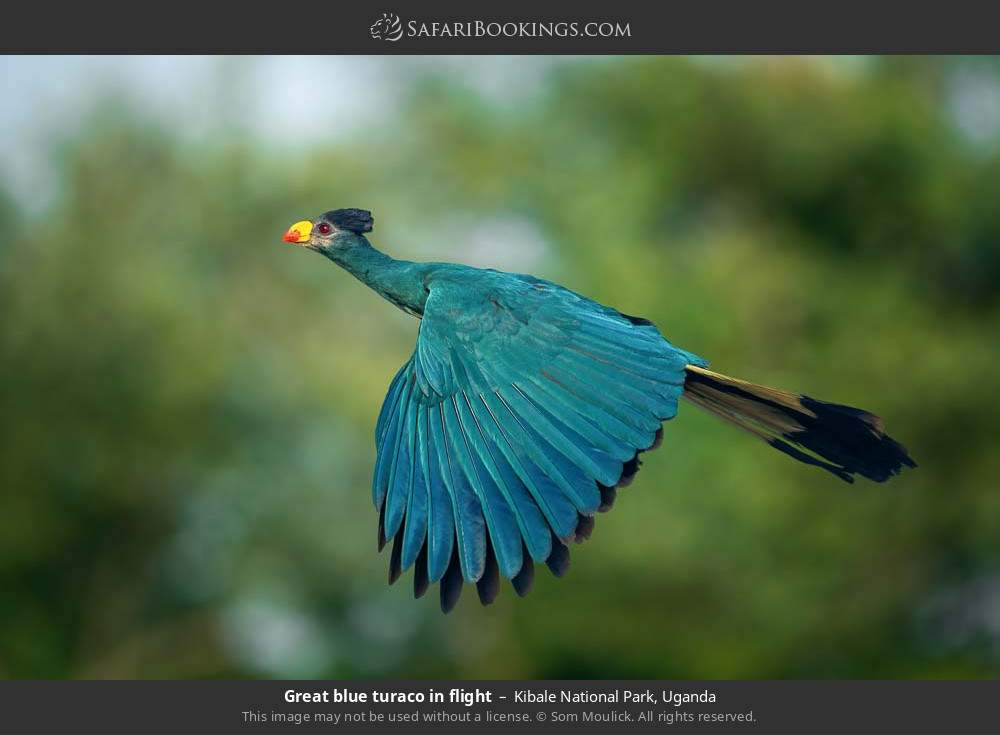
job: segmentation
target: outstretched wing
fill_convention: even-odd
[[[511,580],[517,593],[526,594],[533,576],[533,562],[545,562],[558,577],[568,568],[568,542],[589,537],[595,513],[611,508],[617,486],[627,483],[638,469],[638,454],[658,442],[662,422],[675,416],[688,364],[705,365],[700,358],[670,345],[650,322],[621,314],[556,285],[525,276],[465,269],[432,277],[415,352],[392,381],[376,427],[377,458],[373,484],[374,502],[380,513],[379,548],[392,538],[389,582],[414,564],[415,595],[422,596],[431,582],[441,581],[441,607],[447,612],[457,601],[463,580],[477,583],[480,599],[487,605],[497,594],[500,574]]]

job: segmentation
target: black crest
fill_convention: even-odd
[[[323,215],[324,219],[339,229],[351,231],[359,234],[369,232],[373,229],[373,217],[370,211],[354,208],[347,208],[329,211]]]

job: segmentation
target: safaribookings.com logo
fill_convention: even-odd
[[[515,38],[563,38],[590,37],[594,38],[631,37],[631,31],[629,22],[616,21],[590,22],[567,21],[540,22],[536,21],[518,22],[489,22],[480,20],[445,22],[425,22],[410,20],[404,25],[399,16],[393,13],[383,13],[381,17],[369,27],[372,39],[394,42],[405,36],[409,38],[494,38],[498,37]]]
[[[376,40],[393,41],[397,41],[403,36],[403,29],[399,16],[391,13],[383,13],[381,18],[373,24],[370,28],[371,37]]]

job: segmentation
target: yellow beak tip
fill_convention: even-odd
[[[284,242],[297,243],[305,243],[309,242],[313,223],[307,220],[303,220],[295,223],[289,227],[283,238]]]

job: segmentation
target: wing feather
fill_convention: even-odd
[[[385,531],[387,537],[394,537],[401,526],[408,501],[412,494],[413,464],[413,453],[415,441],[415,416],[416,404],[408,399],[412,389],[413,381],[408,381],[403,391],[398,409],[398,424],[399,428],[395,445],[388,457],[389,472],[386,502]]]
[[[474,445],[480,437],[468,433],[459,407],[464,404],[464,394],[460,394],[462,403],[459,403],[459,397],[454,395],[441,405],[446,417],[446,427],[452,452],[471,489],[477,495],[490,538],[497,540],[493,548],[497,564],[509,576],[515,575],[521,565],[521,549],[520,532],[511,509],[497,485],[485,467]]]
[[[421,440],[419,419],[421,408],[417,403],[411,402],[413,409],[409,416],[412,421],[412,426],[409,433],[412,439],[410,450],[411,469],[410,474],[410,486],[405,513],[406,517],[405,531],[401,553],[402,569],[407,570],[414,564],[429,533],[429,510],[432,501],[425,463],[422,456],[423,447]]]
[[[425,283],[429,292],[414,354],[392,379],[375,428],[377,453],[372,495],[380,514],[380,547],[391,538],[390,580],[414,565],[414,594],[421,597],[430,583],[441,582],[441,608],[449,611],[457,602],[463,581],[475,582],[483,605],[495,599],[499,575],[511,580],[517,594],[525,594],[533,581],[535,562],[544,563],[559,577],[569,568],[568,541],[589,538],[594,513],[610,508],[617,487],[628,482],[638,469],[637,455],[657,442],[663,421],[674,417],[683,387],[685,365],[705,362],[667,342],[650,322],[625,315],[537,278],[442,265]]]
[[[378,418],[375,433],[376,448],[381,444],[386,430],[386,425],[392,412],[398,404],[407,373],[412,365],[412,359],[401,367],[392,380]]]
[[[547,520],[528,489],[521,480],[501,445],[504,441],[502,431],[495,422],[486,405],[479,396],[472,398],[466,397],[467,408],[481,437],[482,457],[515,514],[521,534],[529,554],[534,558],[543,559],[549,555],[551,536]],[[504,576],[509,578],[514,576],[504,569]]]
[[[559,452],[553,445],[552,440],[542,435],[539,428],[531,422],[532,417],[523,413],[524,405],[512,406],[515,401],[515,396],[521,397],[513,387],[496,395],[510,415],[512,426],[516,425],[520,433],[519,439],[534,461],[563,492],[573,505],[574,511],[593,512],[599,504],[600,499],[593,477],[590,477],[568,457]],[[574,531],[576,520],[575,515],[573,521]]]
[[[483,513],[478,500],[458,462],[455,448],[448,439],[446,424],[446,403],[442,402],[430,408],[430,433],[433,439],[445,486],[450,496],[454,519],[458,555],[463,577],[472,583],[481,576],[485,563],[485,542]]]
[[[408,391],[409,383],[404,380],[398,384],[398,395],[386,398],[386,405],[392,400],[392,406],[388,410],[380,441],[377,445],[377,455],[375,468],[373,476],[373,498],[376,508],[381,510],[389,489],[390,477],[396,457],[395,449],[398,443],[401,430],[402,419],[400,414],[405,411],[407,402],[402,397]]]
[[[531,401],[517,383],[513,383],[511,391],[505,393],[508,403],[550,446],[578,468],[587,484],[592,485],[594,479],[605,484],[613,484],[621,470],[621,462],[592,445],[575,431],[558,420],[554,421]]]
[[[428,522],[427,577],[432,582],[438,582],[447,570],[455,540],[455,528],[450,494],[445,484],[441,465],[437,457],[434,434],[430,431],[432,406],[423,406],[419,414],[418,433],[422,449],[421,453],[422,469],[425,473],[428,490]]]

